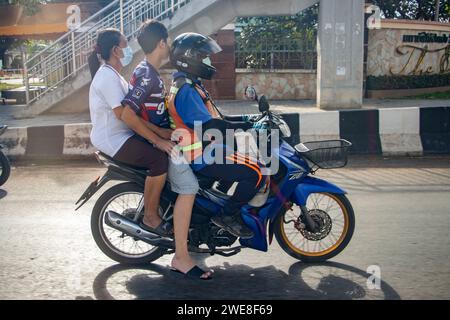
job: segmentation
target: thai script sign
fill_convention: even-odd
[[[422,32],[417,35],[403,35],[402,41],[404,42],[423,43],[450,43],[450,36],[445,34],[441,35],[437,35],[436,33],[430,33]]]

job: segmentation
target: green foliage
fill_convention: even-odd
[[[297,44],[308,43],[315,39],[317,33],[318,15],[319,5],[316,4],[294,16],[253,17],[238,18],[235,25],[242,30],[236,36],[237,51],[245,52],[246,51],[251,51],[245,58],[246,63],[248,68],[259,68],[267,65],[267,58],[259,54],[269,47],[278,51],[284,49],[288,44],[294,51]]]
[[[410,19],[413,20],[435,20],[435,16],[436,0],[372,0],[371,2],[379,7],[383,11],[386,18]],[[442,22],[450,22],[450,3],[445,0],[440,0],[439,20]]]
[[[36,14],[39,10],[39,5],[42,4],[49,2],[50,1],[42,0],[14,0],[10,2],[12,3],[10,4],[16,4],[22,6],[24,9],[24,13],[29,16]]]
[[[450,91],[447,91],[443,92],[438,92],[425,94],[421,95],[404,97],[402,98],[407,99],[415,99],[419,100],[420,99],[435,100],[439,99],[440,100],[444,100],[450,99]]]
[[[258,38],[263,37],[275,39],[279,37],[282,38],[298,37],[300,35],[308,34],[312,36],[313,32],[317,28],[318,16],[318,3],[294,16],[257,17],[238,18],[236,24],[242,27],[242,30],[240,35],[243,39],[247,39],[251,40],[254,36]]]
[[[0,82],[0,92],[5,90],[9,90],[18,88],[23,86],[23,84],[9,84]]]
[[[42,50],[48,45],[49,41],[45,40],[39,40],[19,39],[14,39],[14,41],[10,44],[9,49],[14,49],[19,50],[24,49],[25,53],[29,55],[33,55],[33,54]]]
[[[422,75],[394,76],[367,76],[367,90],[383,90],[406,89],[411,89],[424,88],[450,86],[450,73],[446,74]]]

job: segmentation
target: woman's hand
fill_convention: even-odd
[[[174,130],[159,127],[152,123],[148,121],[146,121],[140,117],[139,117],[141,122],[148,128],[152,131],[156,133],[157,135],[163,139],[169,140],[171,139],[171,135],[173,131]]]
[[[175,144],[169,140],[164,139],[160,139],[154,143],[157,148],[164,152],[165,152],[170,155],[172,152],[173,147],[174,149]]]

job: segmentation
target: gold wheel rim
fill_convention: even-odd
[[[288,238],[285,231],[284,226],[285,224],[283,220],[280,224],[281,233],[283,240],[288,246],[291,250],[299,254],[310,257],[316,257],[325,255],[330,253],[340,246],[348,232],[349,224],[349,218],[347,209],[340,199],[333,195],[328,193],[319,193],[329,197],[333,199],[338,204],[341,209],[342,213],[344,217],[344,223],[343,230],[338,240],[331,247],[321,251],[315,252],[311,252],[302,250],[295,246]]]

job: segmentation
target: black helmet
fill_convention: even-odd
[[[216,71],[216,68],[209,63],[205,63],[204,59],[223,50],[222,49],[215,40],[197,33],[183,33],[175,38],[172,44],[170,55],[170,60],[173,66],[178,70],[192,75],[201,78],[208,80],[212,78]]]

